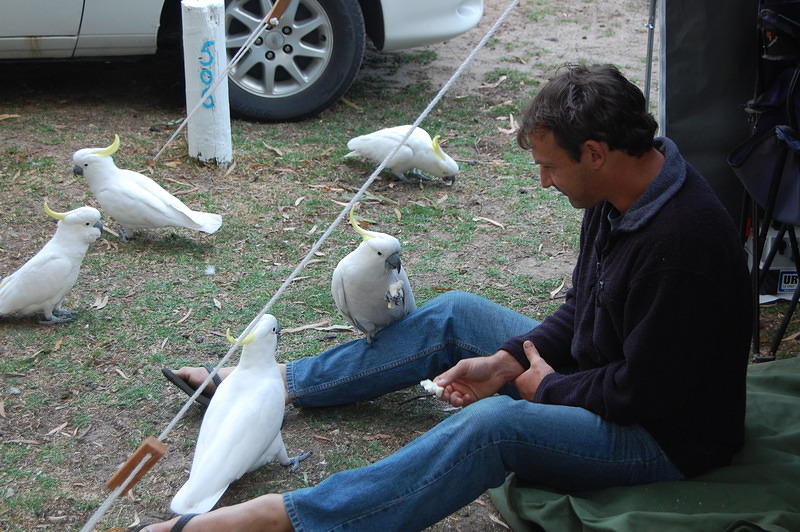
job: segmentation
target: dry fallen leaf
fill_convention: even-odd
[[[104,295],[97,295],[95,300],[90,306],[91,309],[99,310],[107,306],[108,301],[110,297],[106,294]]]
[[[129,378],[123,371],[118,368],[115,367],[114,369],[120,376],[126,380],[129,380]]]
[[[191,314],[193,310],[193,308],[190,308],[188,312],[179,320],[176,323],[176,325],[181,323],[185,321]]]
[[[67,426],[68,422],[64,422],[64,423],[53,429],[45,435],[49,435],[48,436],[60,431]]]
[[[294,205],[296,208],[301,203],[307,198],[304,196],[300,196],[295,200]]]
[[[501,83],[507,79],[507,75],[501,75],[496,82],[492,83],[486,83],[482,84],[479,88],[482,89],[486,89],[497,88]]]
[[[216,298],[212,298],[213,300],[214,305],[217,309],[221,309],[221,302]]]
[[[506,529],[510,530],[510,527],[504,522],[494,515],[493,514],[489,514],[489,516],[490,520]]]
[[[357,110],[361,111],[362,109],[356,104],[350,100],[344,97],[340,97],[339,100],[343,103]]]
[[[313,329],[327,325],[332,320],[328,319],[315,323],[311,324],[307,324],[292,328],[285,328],[281,329],[281,334],[289,334],[299,332],[310,329]]]
[[[479,216],[473,218],[473,221],[483,221],[500,228],[504,230],[505,230],[505,226],[501,223],[486,217]]]
[[[378,433],[376,434],[369,434],[362,437],[362,440],[366,441],[370,441],[382,439],[387,439],[391,438],[391,436],[387,434]]]
[[[0,417],[5,418],[6,418],[5,407],[5,403],[4,401],[0,401]]]
[[[0,114],[0,121],[13,118],[17,118],[21,116],[22,115],[16,114]]]
[[[566,279],[562,279],[562,280],[560,284],[557,288],[550,292],[550,299],[551,299],[555,298],[558,293],[562,290],[565,285],[565,283]]]
[[[264,142],[262,142],[265,148],[275,153],[278,157],[282,157],[284,155],[282,151],[277,148],[274,147],[269,145]]]
[[[53,350],[54,351],[55,351],[59,350],[63,343],[64,339],[63,337],[59,339],[58,339],[54,345]]]

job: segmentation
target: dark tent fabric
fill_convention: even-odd
[[[582,530],[615,531],[672,530],[692,532],[731,531],[800,531],[800,356],[789,359],[752,365],[748,371],[747,388],[746,443],[731,465],[686,481],[657,483],[639,486],[611,488],[589,492],[568,494],[528,485],[511,475],[503,486],[491,491],[492,500],[515,531],[573,531]]]

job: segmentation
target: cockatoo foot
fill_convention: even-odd
[[[431,178],[419,170],[417,169],[413,169],[403,174],[398,174],[398,177],[402,182],[410,184],[419,184],[425,182],[431,182],[433,178]]]
[[[72,318],[75,314],[75,313],[67,309],[59,308],[57,308],[53,310],[53,315],[60,317],[68,318]]]
[[[453,176],[443,176],[441,179],[443,184],[447,186],[451,186],[455,183],[456,179],[456,175],[451,175]]]
[[[128,242],[133,239],[135,238],[134,231],[129,231],[124,228],[120,227],[118,230],[118,232],[120,239],[124,242]]]
[[[288,463],[283,465],[289,467],[289,472],[295,472],[300,466],[300,462],[301,462],[311,456],[313,453],[310,451],[297,456],[290,457]]]
[[[53,315],[50,319],[37,321],[40,325],[53,325],[68,322],[73,320],[71,316],[60,317]]]

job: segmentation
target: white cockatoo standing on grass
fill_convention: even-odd
[[[275,316],[267,314],[262,316],[247,337],[241,341],[242,351],[238,365],[217,387],[203,418],[197,441],[189,478],[173,498],[169,509],[178,514],[201,513],[211,510],[230,484],[246,473],[255,470],[275,458],[282,466],[291,466],[293,472],[310,453],[289,458],[281,436],[281,429],[285,406],[285,390],[278,364],[275,359],[279,328]],[[230,335],[229,341],[236,342]]]
[[[390,235],[362,229],[354,217],[354,207],[350,212],[349,219],[350,223],[363,239],[357,248],[339,261],[332,275],[331,290],[336,307],[355,327],[367,335],[367,341],[371,342],[378,331],[416,309],[415,300],[406,271],[402,265],[400,257],[401,246],[398,239]]]
[[[44,210],[50,216],[58,220],[56,231],[52,238],[35,255],[12,274],[0,280],[0,316],[26,316],[41,313],[45,319],[41,324],[54,324],[70,320],[73,313],[60,307],[61,302],[76,282],[83,259],[89,247],[101,234],[102,226],[100,213],[94,208],[86,206],[63,213],[52,211],[45,202]]]
[[[120,144],[119,137],[115,135],[114,143],[105,148],[86,148],[76,151],[73,156],[74,173],[85,177],[89,187],[105,213],[122,226],[121,237],[125,240],[131,237],[136,230],[166,227],[181,227],[213,234],[223,224],[221,215],[192,210],[150,178],[137,172],[125,169],[119,169],[115,164],[112,156],[118,149]]]
[[[402,181],[410,181],[406,178],[407,173],[418,181],[428,179],[422,172],[441,178],[446,184],[452,184],[459,170],[458,164],[440,148],[438,135],[433,138],[422,128],[416,127],[409,138],[388,162],[386,166]],[[360,156],[379,164],[402,140],[411,126],[403,125],[380,130],[353,138],[347,143],[348,149],[353,150],[344,157],[351,157]]]

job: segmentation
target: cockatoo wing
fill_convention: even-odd
[[[354,258],[354,251],[339,262],[332,275],[331,290],[335,305],[341,314],[352,324],[358,329],[365,333],[369,333],[367,327],[358,320],[350,311],[350,307],[348,303],[346,284],[346,278],[350,268],[350,263]]]
[[[415,299],[406,270],[403,268],[401,271],[401,277],[403,281],[404,291],[405,296],[404,307],[404,314],[407,314],[416,310],[416,306]]]
[[[398,145],[405,135],[405,130],[401,133],[395,128],[388,128],[354,138],[349,141],[347,147],[357,154],[376,162],[380,162]],[[414,149],[405,143],[385,165],[396,173],[402,173],[414,167]]]
[[[74,284],[77,279],[80,264],[66,257],[49,252],[48,248],[44,248],[16,271],[6,278],[0,284],[0,314],[30,314],[40,311],[50,312],[64,297]]]
[[[132,170],[119,169],[119,175],[114,186],[97,195],[105,209],[122,224],[131,228],[148,227],[178,226],[212,233],[218,229],[221,224],[221,215],[194,211],[150,178]]]
[[[242,372],[238,367],[217,388],[204,417],[198,438],[189,479],[173,498],[170,508],[178,514],[208,512],[219,499],[230,484],[246,473],[262,465],[274,457],[267,452],[279,434],[284,412],[284,392],[280,376],[275,367],[276,378],[265,377],[264,372]]]

